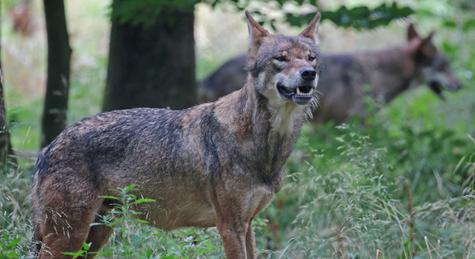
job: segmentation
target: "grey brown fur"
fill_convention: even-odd
[[[355,53],[325,55],[321,56],[322,72],[319,82],[320,101],[314,121],[320,122],[333,121],[338,123],[346,121],[350,117],[354,115],[365,117],[369,111],[365,105],[365,96],[369,96],[381,103],[387,103],[399,95],[416,85],[426,84],[438,95],[443,98],[442,89],[455,90],[460,89],[460,83],[451,72],[447,58],[439,51],[432,42],[432,34],[424,38],[420,37],[411,23],[407,31],[407,43],[400,46],[380,50]],[[202,101],[209,101],[236,90],[242,86],[239,82],[245,81],[245,75],[242,70],[245,65],[246,55],[240,55],[230,60],[201,82],[199,86],[199,96]]]
[[[153,225],[168,230],[184,227],[209,227],[216,226],[223,240],[226,256],[230,258],[255,258],[255,242],[251,222],[258,212],[268,204],[281,185],[284,164],[289,155],[306,115],[311,109],[316,97],[311,94],[316,86],[315,73],[319,63],[318,52],[314,39],[319,20],[319,14],[301,35],[293,37],[269,34],[248,15],[251,39],[248,62],[249,73],[246,84],[242,89],[213,102],[182,110],[140,108],[103,113],[81,120],[64,131],[43,151],[38,159],[32,194],[34,235],[35,245],[31,254],[40,258],[64,258],[62,252],[79,250],[84,242],[92,242],[88,259],[105,244],[113,229],[103,226],[89,226],[110,210],[110,201],[103,199],[104,195],[117,195],[118,189],[136,183],[136,194],[155,199],[156,203],[144,205],[138,209],[144,212],[143,217]],[[285,97],[278,92],[276,85],[286,93]]]

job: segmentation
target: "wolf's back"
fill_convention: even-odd
[[[222,65],[214,72],[207,76],[203,81],[199,83],[198,88],[198,99],[202,102],[214,101],[221,97],[239,89],[245,84],[247,74],[245,69],[247,58],[245,54],[239,55],[229,60]]]
[[[36,164],[38,177],[40,181],[44,175],[53,174],[61,175],[72,174],[84,179],[91,179],[99,183],[106,174],[119,174],[126,171],[143,172],[148,172],[159,169],[164,169],[169,162],[161,159],[166,156],[172,158],[179,159],[180,151],[185,149],[182,144],[184,135],[182,121],[182,111],[163,109],[137,108],[103,113],[83,119],[67,128],[48,146],[40,154]]]

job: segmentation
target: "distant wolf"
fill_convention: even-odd
[[[181,110],[140,108],[107,112],[83,119],[66,129],[48,146],[42,151],[37,161],[31,198],[33,211],[34,241],[31,254],[39,258],[64,258],[64,252],[78,251],[84,242],[92,243],[86,258],[91,258],[107,241],[113,230],[106,225],[93,224],[110,211],[114,201],[106,197],[117,196],[121,188],[135,183],[134,194],[157,200],[152,204],[139,205],[136,209],[143,212],[141,216],[152,225],[168,230],[184,227],[216,227],[223,241],[226,258],[255,258],[255,239],[251,224],[257,213],[269,203],[282,184],[284,166],[305,119],[311,112],[317,101],[315,94],[319,75],[320,55],[316,39],[320,18],[319,12],[298,37],[272,34],[262,27],[246,12],[250,38],[247,62],[247,79],[244,87],[216,101]]]
[[[450,68],[448,60],[436,47],[432,42],[433,32],[423,38],[419,36],[413,24],[409,24],[407,31],[407,41],[403,45],[376,51],[370,51],[348,54],[342,54],[322,55],[323,72],[319,81],[320,100],[315,119],[318,122],[334,121],[338,123],[343,122],[353,115],[364,117],[368,113],[364,97],[369,96],[382,103],[387,103],[403,92],[417,85],[425,84],[440,97],[444,98],[442,90],[456,91],[462,86],[453,74]],[[239,55],[225,63],[200,83],[198,89],[200,101],[211,101],[240,88],[242,84],[246,79],[246,72],[244,68],[246,63],[246,55]]]

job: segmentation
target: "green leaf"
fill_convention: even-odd
[[[135,205],[147,203],[152,203],[156,201],[155,199],[147,198],[140,198],[133,202],[133,204],[137,204]]]
[[[105,199],[116,200],[120,200],[120,198],[113,196],[103,195],[105,196],[99,196],[100,198]]]

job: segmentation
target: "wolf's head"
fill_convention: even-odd
[[[421,73],[423,83],[428,85],[439,97],[443,98],[442,91],[443,89],[451,91],[455,91],[461,88],[461,84],[452,73],[448,59],[439,51],[432,41],[434,32],[425,37],[420,37],[413,24],[409,24],[407,32],[407,37],[409,49],[415,61],[416,67]]]
[[[316,101],[316,89],[319,77],[320,57],[316,38],[321,14],[317,13],[315,17],[305,29],[297,36],[287,36],[276,34],[272,34],[262,27],[246,12],[250,37],[250,42],[248,54],[247,68],[254,83],[255,90],[266,98],[270,104],[277,106],[281,106],[287,103],[303,106]]]

